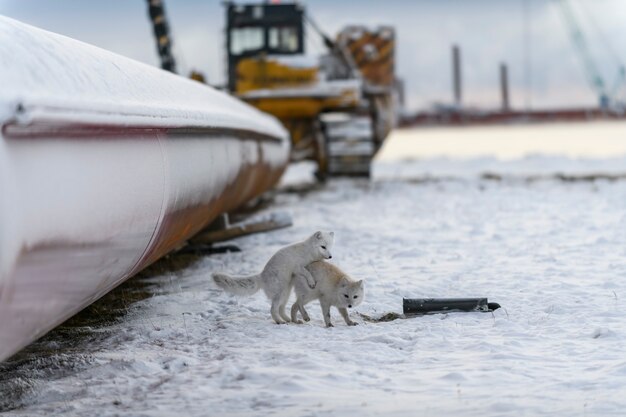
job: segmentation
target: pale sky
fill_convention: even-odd
[[[529,103],[533,108],[591,106],[597,103],[596,93],[590,88],[579,55],[573,45],[557,0],[310,0],[302,2],[309,13],[325,31],[332,35],[347,24],[394,25],[397,31],[397,73],[405,82],[408,108],[415,110],[427,109],[434,103],[452,103],[451,70],[451,44],[458,43],[462,51],[463,75],[463,101],[465,105],[490,108],[499,107],[498,64],[505,61],[509,66],[512,107],[522,109]],[[0,0],[0,14],[52,31],[78,39],[153,65],[159,65],[145,0]],[[221,0],[164,0],[172,34],[179,68],[185,76],[192,68],[204,72],[211,83],[223,83],[225,70],[223,45],[224,10]],[[626,0],[569,0],[583,30],[591,55],[607,84],[612,85],[618,71],[619,62],[626,62]],[[313,55],[324,52],[317,35],[308,27],[308,53]],[[525,61],[525,39],[529,40],[531,60]],[[525,4],[529,11],[529,33],[525,28]],[[528,89],[527,62],[531,63],[530,94]]]

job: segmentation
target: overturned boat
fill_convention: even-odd
[[[273,186],[282,175],[289,157],[288,133],[275,119],[227,95],[206,86],[74,40],[0,16],[0,90],[0,360],[4,360],[163,255],[167,254],[206,226],[221,213],[233,210]]]

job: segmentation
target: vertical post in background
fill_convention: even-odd
[[[460,50],[458,45],[453,45],[452,51],[453,65],[453,84],[455,105],[460,109],[462,100],[462,84],[461,73]]]
[[[161,0],[147,0],[150,18],[152,23],[159,56],[161,63],[161,68],[171,72],[176,73],[176,63],[171,51],[172,47],[171,39],[169,33],[169,29],[165,15],[163,4]]]
[[[509,94],[508,77],[508,69],[506,63],[501,63],[499,68],[500,78],[500,84],[502,103],[502,112],[509,112],[510,110]]]

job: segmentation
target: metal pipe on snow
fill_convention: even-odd
[[[201,230],[222,212],[232,210],[276,184],[287,164],[290,144],[287,132],[278,121],[233,98],[206,86],[74,40],[0,16],[0,38],[10,40],[0,43],[0,180],[0,360],[4,360]]]

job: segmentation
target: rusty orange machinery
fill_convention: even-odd
[[[369,29],[363,26],[348,26],[341,31],[337,38],[337,43],[347,52],[362,76],[365,83],[364,91],[370,103],[376,129],[375,140],[381,144],[396,123],[395,94],[398,87],[395,72],[395,29],[390,26],[382,26],[374,30]]]
[[[395,48],[395,32],[393,28],[388,26],[379,27],[377,30],[371,30],[363,26],[348,26],[341,31],[337,38],[337,43],[343,46],[350,54],[355,64],[368,84],[375,86],[381,86],[392,87],[395,81],[395,62],[394,58]]]

